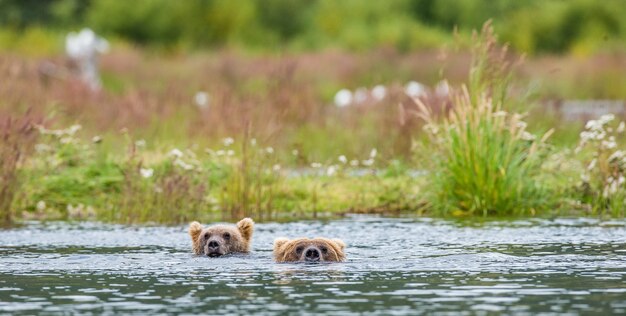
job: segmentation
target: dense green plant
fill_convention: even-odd
[[[453,94],[452,107],[447,115],[439,122],[428,107],[419,102],[420,114],[427,122],[425,129],[431,137],[431,147],[427,149],[434,161],[429,187],[429,206],[435,213],[458,215],[499,215],[534,214],[537,209],[549,207],[548,190],[537,180],[544,156],[543,143],[547,135],[540,138],[528,132],[522,115],[506,112],[512,106],[509,94],[509,75],[510,65],[505,62],[503,52],[497,48],[490,24],[486,24],[481,34],[476,40],[474,51],[474,59],[470,72],[468,87],[464,87]]]

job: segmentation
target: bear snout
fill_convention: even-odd
[[[315,262],[320,261],[321,257],[321,254],[319,250],[315,247],[311,247],[309,248],[308,248],[304,251],[305,261],[310,262]]]
[[[219,247],[219,245],[217,241],[210,241],[208,244],[208,246],[209,250],[214,249],[220,248]]]
[[[205,254],[210,257],[218,257],[224,254],[224,253],[221,248],[222,248],[220,244],[217,240],[209,240],[206,245],[206,247]]]

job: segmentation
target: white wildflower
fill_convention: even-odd
[[[626,129],[626,125],[625,122],[621,121],[619,125],[616,131],[618,132],[616,133],[622,133]]]
[[[293,149],[295,150],[292,150],[292,155],[297,156],[299,155],[299,151],[297,149]]]
[[[338,159],[341,163],[346,164],[348,160],[347,160],[346,156],[342,155],[338,157]]]
[[[257,145],[257,141],[256,138],[252,138],[250,141],[250,142],[252,146],[256,146]]]
[[[322,166],[322,164],[317,162],[313,162],[312,164],[311,162],[311,167],[314,168],[321,168]]]
[[[194,99],[195,103],[197,107],[203,109],[207,108],[210,104],[210,97],[208,93],[203,91],[200,91],[195,94]]]
[[[601,130],[603,126],[603,124],[598,120],[590,120],[586,123],[585,127],[586,129],[591,130]]]
[[[181,158],[183,156],[183,152],[176,148],[169,152],[169,156],[177,158]]]
[[[264,150],[269,154],[273,154],[274,153],[274,149],[272,147],[268,147]]]
[[[146,145],[147,144],[145,140],[144,139],[140,139],[136,141],[135,142],[135,146],[139,148],[144,148]]]
[[[595,168],[597,161],[598,160],[594,158],[589,164],[587,167],[587,170],[591,171],[592,170]]]
[[[223,139],[223,144],[226,148],[227,147],[233,144],[234,143],[234,139],[230,137],[228,137]]]
[[[149,178],[153,176],[154,172],[155,171],[151,168],[140,168],[140,173],[143,178]]]
[[[45,210],[46,208],[46,203],[43,201],[38,201],[36,205],[36,209],[41,212]]]
[[[356,167],[359,165],[359,161],[355,159],[356,160],[351,160],[350,163],[351,166]]]
[[[193,165],[189,164],[185,162],[180,159],[176,159],[174,162],[174,164],[180,167],[184,170],[194,170]]]
[[[234,150],[229,150],[226,152],[227,156],[234,156],[235,153]]]
[[[274,164],[276,165],[273,165],[272,169],[275,173],[276,172],[280,171],[281,167],[279,164]]]
[[[585,142],[589,140],[591,140],[595,138],[595,133],[586,131],[584,131],[580,133],[580,135],[581,141]]]
[[[73,139],[70,137],[64,137],[60,139],[60,143],[63,144],[67,144],[71,143]]]
[[[335,175],[337,171],[337,167],[333,165],[327,168],[326,173],[327,176],[331,176]]]
[[[226,154],[227,153],[223,150],[218,150],[216,153],[217,156],[222,156]]]
[[[418,82],[414,81],[410,81],[405,85],[404,90],[405,94],[413,98],[418,98],[426,95],[426,87],[422,84]]]
[[[603,125],[608,123],[614,120],[615,118],[615,116],[614,115],[609,113],[609,114],[602,115],[599,120]]]
[[[375,158],[377,155],[377,148],[376,150],[375,148],[371,150],[370,154],[370,158]]]
[[[73,135],[74,134],[82,128],[82,126],[78,124],[77,124],[70,126],[70,128],[65,132],[69,135]]]
[[[336,93],[334,98],[334,102],[337,107],[344,107],[348,106],[353,102],[353,98],[352,93],[350,90],[346,89],[342,89]]]
[[[102,137],[99,136],[95,136],[91,138],[92,143],[93,143],[97,144],[102,142]]]
[[[386,97],[387,91],[386,87],[382,85],[377,85],[372,89],[371,94],[375,100],[380,101],[384,99]]]
[[[624,152],[620,150],[618,150],[609,156],[608,160],[609,162],[617,160],[624,158]]]
[[[617,147],[617,142],[616,144],[615,138],[614,136],[610,136],[607,141],[602,141],[602,147],[606,148],[607,149],[612,149]]]

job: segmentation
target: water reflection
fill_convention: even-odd
[[[492,222],[468,226],[461,223],[427,219],[356,217],[338,221],[258,224],[253,243],[254,253],[232,255],[215,259],[192,256],[184,227],[132,227],[87,223],[31,223],[23,228],[0,232],[0,312],[19,314],[70,312],[121,313],[135,312],[140,313],[280,314],[305,311],[311,314],[342,313],[414,314],[418,312],[447,312],[458,314],[501,312],[526,314],[549,313],[626,313],[626,222],[571,219]],[[283,235],[291,237],[327,235],[344,239],[347,243],[348,262],[343,263],[317,264],[275,264],[271,259],[272,238]]]

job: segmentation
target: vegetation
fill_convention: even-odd
[[[495,17],[495,25],[501,32],[503,41],[511,43],[514,49],[527,53],[565,53],[588,54],[611,46],[623,49],[626,38],[626,23],[622,17],[626,14],[626,7],[621,0],[577,0],[571,1],[549,0],[512,1],[504,0],[466,0],[461,3],[451,0],[330,1],[326,0],[247,0],[243,1],[207,0],[178,1],[160,0],[125,1],[93,0],[47,0],[43,1],[1,0],[0,5],[0,27],[0,46],[34,53],[53,50],[67,31],[88,25],[100,33],[135,43],[170,49],[213,47],[238,47],[248,50],[305,50],[337,47],[355,51],[376,47],[392,47],[402,52],[422,48],[437,48],[453,39],[452,31],[455,27],[468,39],[472,29],[479,28],[485,20]]]
[[[24,117],[16,118],[10,116],[0,119],[0,225],[4,225],[12,222],[13,218],[13,202],[16,195],[19,191],[23,180],[19,172],[22,165],[31,152],[37,138],[34,128],[40,119],[28,112]]]
[[[433,165],[430,189],[430,207],[435,211],[444,215],[455,214],[480,215],[507,215],[534,214],[536,209],[551,207],[546,186],[537,180],[546,151],[544,142],[549,134],[539,137],[528,132],[526,123],[522,120],[523,115],[506,112],[513,109],[514,102],[509,94],[510,66],[505,60],[505,50],[499,51],[495,45],[495,39],[491,31],[490,25],[486,24],[480,38],[476,39],[473,64],[470,73],[468,87],[463,87],[454,97],[453,106],[447,115],[439,123],[428,106],[417,100],[421,115],[428,123],[424,128],[431,137],[432,147],[437,150],[431,153]]]
[[[576,149],[584,158],[585,164],[582,168],[580,193],[584,202],[590,206],[592,213],[599,214],[609,213],[614,216],[624,216],[626,208],[626,183],[625,172],[626,154],[620,143],[621,135],[626,131],[626,122],[615,123],[615,115],[607,114],[596,120],[591,120],[586,124],[585,129],[580,135],[580,143]]]
[[[191,149],[181,150],[174,148],[167,153],[147,152],[145,141],[128,141],[128,152],[120,157],[111,157],[101,150],[101,139],[96,138],[90,142],[81,141],[78,136],[81,126],[75,125],[62,130],[39,129],[41,139],[25,170],[23,192],[13,206],[24,211],[26,217],[45,218],[96,219],[119,222],[182,222],[198,219],[210,220],[251,216],[259,220],[278,219],[286,217],[304,218],[336,215],[346,211],[361,212],[384,210],[389,212],[416,209],[418,200],[413,189],[406,191],[416,180],[401,170],[397,170],[391,175],[377,171],[375,161],[377,153],[373,151],[361,161],[342,159],[333,164],[312,163],[311,167],[285,170],[273,148],[261,146],[254,138],[239,144],[230,138],[224,139],[221,148],[196,150]],[[365,163],[369,169],[357,168]],[[359,181],[353,183],[356,175]]]
[[[383,50],[361,55],[327,53],[282,57],[244,56],[229,52],[213,55],[190,55],[186,59],[154,57],[132,48],[120,48],[102,60],[103,90],[95,93],[79,83],[60,59],[43,60],[5,55],[0,56],[0,75],[8,80],[0,87],[0,109],[10,118],[0,124],[2,169],[2,212],[5,222],[21,218],[89,218],[118,222],[179,222],[252,216],[259,220],[334,216],[348,212],[403,212],[447,216],[550,215],[558,211],[623,216],[624,188],[621,160],[622,127],[609,125],[611,117],[589,123],[580,143],[568,135],[579,130],[576,124],[556,123],[559,117],[528,100],[528,78],[548,78],[541,95],[559,95],[568,84],[565,95],[577,93],[578,77],[594,78],[615,70],[610,64],[564,60],[569,71],[560,75],[559,89],[553,89],[554,73],[544,69],[542,59],[528,61],[519,71],[510,62],[518,58],[499,48],[489,25],[474,42],[472,54],[450,52],[443,72],[423,60],[436,60],[432,53],[404,54]],[[332,105],[333,93],[343,87],[365,92],[365,99],[344,108]],[[407,95],[403,82],[417,77],[434,86],[418,98],[419,109]],[[382,84],[386,93],[378,99],[364,87]],[[597,90],[585,96],[604,96],[624,90]],[[570,75],[591,68],[586,77]],[[30,113],[47,113],[46,120]],[[581,178],[580,171],[583,164],[589,166]],[[555,127],[553,142],[547,137]],[[442,73],[448,80],[437,83]]]

